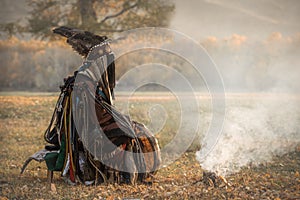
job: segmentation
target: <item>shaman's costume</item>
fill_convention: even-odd
[[[87,185],[92,184],[108,182],[129,183],[133,184],[137,181],[144,182],[158,169],[160,162],[160,151],[157,141],[150,131],[142,124],[137,122],[131,121],[129,117],[122,114],[115,109],[113,105],[113,90],[115,86],[115,70],[114,55],[110,48],[108,40],[105,36],[100,36],[84,31],[63,27],[55,28],[53,32],[68,38],[67,41],[73,48],[76,51],[85,58],[81,67],[71,76],[65,79],[50,124],[45,133],[45,140],[52,145],[47,145],[44,149],[32,155],[25,163],[21,171],[22,174],[26,167],[31,160],[46,161],[50,179],[52,182],[53,171],[60,171],[62,175],[69,183],[74,184],[77,182],[81,182]]]

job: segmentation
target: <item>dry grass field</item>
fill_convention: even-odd
[[[43,138],[43,134],[49,122],[57,98],[57,94],[44,95],[39,94],[31,95],[18,94],[18,96],[8,95],[0,95],[0,156],[1,160],[0,165],[0,200],[9,199],[277,199],[300,199],[300,146],[294,151],[279,157],[274,157],[273,161],[257,166],[249,166],[244,168],[239,172],[226,177],[227,183],[218,178],[213,185],[210,178],[203,177],[203,171],[200,166],[195,157],[195,151],[200,147],[196,146],[191,148],[172,164],[159,170],[152,185],[118,185],[114,184],[93,186],[85,186],[81,185],[71,186],[66,183],[60,178],[60,174],[56,173],[54,177],[54,185],[56,186],[51,189],[46,177],[46,164],[34,162],[30,163],[23,175],[19,175],[21,167],[26,158],[36,151],[43,148],[45,144]],[[132,107],[136,110],[132,116],[142,122],[147,124],[147,113],[139,112],[146,106],[147,98],[145,101],[141,100],[132,103]],[[159,135],[160,143],[162,146],[165,139],[170,136],[168,133],[172,132],[172,123],[166,122],[166,129]],[[122,102],[117,102],[117,106],[122,104]],[[173,104],[168,102],[169,107]]]

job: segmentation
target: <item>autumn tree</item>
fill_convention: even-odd
[[[34,0],[28,0],[27,2],[31,9],[28,18],[28,23],[22,26],[16,23],[14,29],[10,23],[7,27],[3,26],[2,30],[6,30],[11,34],[17,30],[21,32],[31,33],[35,37],[44,39],[45,38],[53,39],[54,35],[51,32],[51,28],[59,26],[68,26],[86,30],[103,35],[109,35],[115,32],[120,32],[134,28],[154,26],[159,27],[166,27],[174,10],[174,6],[173,2],[164,0],[111,0],[107,1],[103,0]]]

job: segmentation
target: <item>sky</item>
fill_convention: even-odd
[[[285,36],[290,36],[300,31],[300,1],[296,0],[188,0],[184,1],[180,0],[176,0],[176,11],[171,23],[171,28],[178,30],[192,37],[197,40],[199,40],[208,36],[225,37],[234,34],[244,35],[250,38],[265,38],[273,32],[280,32]]]
[[[300,31],[300,1],[296,0],[174,0],[176,8],[175,13],[171,21],[170,27],[186,34],[190,36],[196,40],[200,40],[209,36],[224,37],[234,34],[246,35],[249,38],[257,38],[266,37],[273,32],[279,32],[286,36],[292,35]],[[26,5],[25,0],[1,0],[0,15],[1,22],[5,22],[14,21],[18,19],[23,19],[26,14],[28,8]]]
[[[296,0],[188,0],[184,1],[180,0],[176,0],[176,9],[169,28],[177,30],[191,37],[204,46],[217,66],[224,82],[225,90],[230,91],[244,91],[251,92],[255,91],[272,92],[295,92],[300,93],[300,86],[298,82],[300,71],[300,1]]]

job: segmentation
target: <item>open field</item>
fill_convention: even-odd
[[[114,185],[116,184],[93,186],[69,186],[59,177],[59,173],[55,173],[54,182],[57,190],[51,189],[46,179],[46,163],[31,162],[22,176],[19,176],[21,166],[27,157],[44,146],[43,134],[50,120],[57,98],[57,94],[26,94],[22,93],[15,97],[10,93],[0,96],[0,156],[1,160],[0,167],[0,199],[100,199],[104,198],[109,199],[135,198],[140,199],[278,199],[300,199],[300,146],[296,147],[292,152],[278,156],[274,156],[272,160],[257,166],[248,165],[236,173],[226,176],[228,183],[222,182],[219,178],[213,186],[208,179],[203,179],[203,171],[195,157],[195,152],[201,147],[195,142],[191,148],[172,164],[159,170],[152,185]],[[177,116],[178,107],[172,98],[164,99],[162,104],[174,111],[167,114],[169,118],[166,122],[165,126],[157,136],[162,147],[172,137],[177,128],[174,121],[178,120]],[[158,101],[150,94],[151,98],[143,97],[134,99],[129,103],[131,117],[138,121],[149,124],[147,109],[152,101]],[[123,113],[124,103],[122,97],[115,103]],[[231,98],[243,99],[230,95]],[[207,113],[209,109],[202,112]]]

